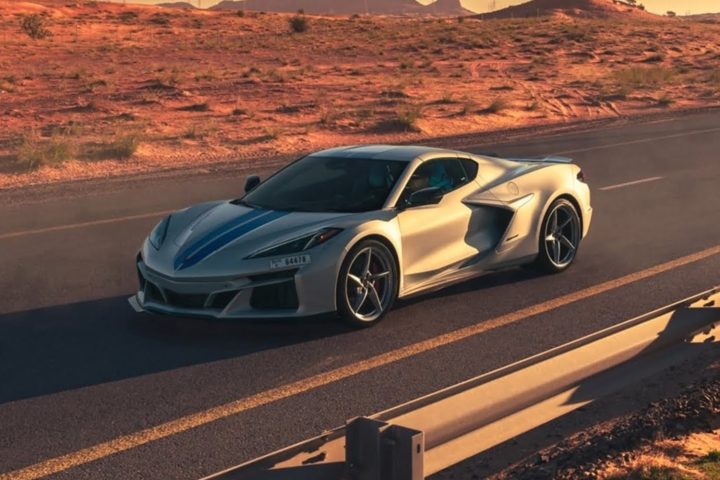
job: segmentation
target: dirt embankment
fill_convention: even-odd
[[[640,411],[604,422],[572,436],[540,452],[530,460],[500,472],[495,478],[509,478],[522,480],[595,478],[613,480],[627,479],[712,480],[720,478],[720,365],[714,356],[715,362],[698,370],[690,371],[704,363],[696,362],[669,373],[692,380],[680,394],[652,402]]]
[[[107,176],[298,153],[341,144],[411,141],[420,143],[429,137],[567,122],[720,104],[720,23],[635,15],[606,19],[559,16],[525,19],[489,20],[347,16],[325,17],[226,11],[186,10],[119,4],[41,0],[34,2],[1,2],[0,11],[0,188],[63,180]]]

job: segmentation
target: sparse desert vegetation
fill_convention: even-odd
[[[43,16],[36,14],[22,16],[21,25],[22,30],[31,38],[36,40],[48,37],[51,33],[45,26],[45,19]]]
[[[711,447],[718,447],[718,431],[693,435],[683,441],[677,440],[662,441],[652,447],[648,447],[637,453],[634,458],[623,464],[608,466],[606,474],[601,477],[608,480],[720,480],[720,451]]]
[[[17,160],[19,164],[29,169],[33,169],[45,166],[50,166],[57,165],[70,159],[73,155],[73,149],[70,143],[63,137],[54,135],[46,139],[31,135],[22,139],[22,141],[18,149]]]
[[[250,11],[210,11],[101,3],[69,3],[58,0],[37,0],[29,2],[3,2],[0,6],[0,47],[0,118],[0,187],[64,178],[147,170],[301,152],[335,145],[413,140],[454,134],[720,104],[720,23],[646,14],[608,19],[560,15],[540,18],[506,19],[343,16],[329,17],[304,14],[262,14]],[[71,126],[82,134],[57,134]]]
[[[302,33],[307,31],[309,27],[309,23],[307,18],[301,13],[296,14],[298,15],[292,16],[289,20],[289,24],[293,32],[298,33]]]

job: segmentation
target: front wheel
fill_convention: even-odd
[[[379,322],[391,308],[398,295],[398,271],[393,254],[385,244],[375,240],[364,240],[354,247],[346,257],[340,270],[337,282],[337,305],[340,316],[344,321],[356,327],[369,327]]]
[[[563,271],[570,267],[576,257],[581,242],[581,221],[576,209],[572,203],[565,199],[558,199],[552,204],[545,217],[541,229],[539,243],[539,254],[535,263],[540,269],[550,273],[555,273]]]

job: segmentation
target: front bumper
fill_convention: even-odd
[[[141,259],[136,263],[140,290],[128,300],[134,310],[179,316],[244,319],[303,317],[335,311],[335,266],[317,263],[296,268],[235,276],[231,278],[182,279],[166,276],[151,269]]]

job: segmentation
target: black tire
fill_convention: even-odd
[[[557,273],[567,270],[573,263],[579,250],[582,237],[581,219],[573,203],[566,199],[560,198],[552,203],[542,222],[539,238],[539,253],[534,263],[535,267],[547,273]]]
[[[339,273],[336,284],[336,301],[338,313],[342,321],[356,328],[367,328],[380,322],[392,307],[398,295],[399,281],[398,270],[394,255],[388,247],[380,241],[369,239],[360,242],[352,248],[344,260]],[[356,305],[351,304],[351,296],[356,300]],[[377,300],[382,308],[376,308]],[[372,291],[375,291],[374,301]],[[366,255],[370,255],[369,261]]]

